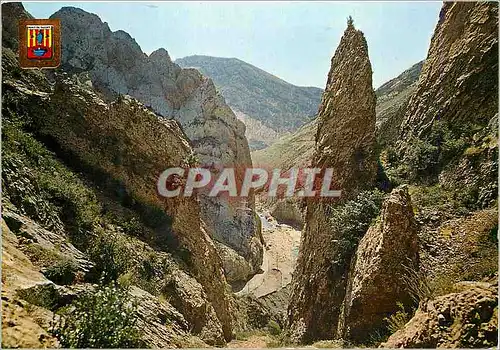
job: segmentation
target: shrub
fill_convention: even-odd
[[[270,320],[268,323],[267,328],[270,334],[275,336],[281,334],[281,328],[277,322],[273,320]]]
[[[103,283],[108,283],[117,280],[119,276],[126,272],[129,267],[129,253],[122,239],[118,235],[107,232],[109,233],[101,233],[93,240],[88,252],[92,261],[95,263],[94,272],[94,278],[101,279]]]
[[[414,137],[412,137],[408,144],[404,159],[403,160],[407,167],[403,171],[407,171],[406,175],[411,182],[420,181],[426,179],[427,181],[434,182],[439,172],[439,148],[425,140]]]
[[[399,309],[399,310],[387,318],[383,319],[387,322],[387,327],[391,334],[395,333],[397,331],[403,328],[410,319],[411,317],[410,313],[406,312],[402,303],[398,302],[397,305]]]
[[[67,258],[63,258],[53,265],[47,268],[43,273],[45,277],[54,282],[61,285],[65,285],[73,283],[76,275],[77,269],[76,263],[71,259]]]
[[[329,221],[332,228],[335,233],[335,237],[331,244],[335,246],[335,253],[332,260],[335,269],[339,273],[344,270],[356,248],[361,238],[366,232],[372,222],[379,214],[384,194],[377,189],[372,191],[366,191],[362,192],[353,200],[348,201],[343,204],[329,207]]]
[[[66,348],[131,348],[143,345],[136,327],[137,317],[137,301],[131,300],[127,290],[113,284],[101,287],[95,291],[85,293],[79,297],[70,305],[60,310],[60,318],[52,324],[51,331],[59,340],[62,346]]]
[[[331,225],[334,231],[338,233],[338,237],[345,239],[344,243],[348,247],[355,247],[362,236],[363,236],[374,219],[379,215],[384,193],[378,190],[371,191],[363,191],[353,200],[347,201],[345,204],[330,208],[331,212],[329,219]]]

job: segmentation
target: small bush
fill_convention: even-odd
[[[270,334],[274,336],[281,334],[281,328],[277,322],[273,320],[270,320],[268,323],[267,328]]]
[[[411,317],[410,313],[406,312],[402,303],[398,302],[397,305],[399,309],[398,311],[397,311],[389,317],[384,319],[387,323],[387,327],[391,334],[392,334],[399,330],[403,328],[410,319]]]
[[[57,284],[63,285],[67,285],[73,283],[77,272],[77,268],[76,263],[72,260],[68,258],[65,258],[60,260],[55,264],[47,268],[43,273],[45,277]]]
[[[128,270],[130,261],[129,257],[129,253],[123,241],[118,235],[110,233],[101,233],[93,240],[88,252],[92,261],[95,263],[94,274],[94,278],[102,280],[104,284],[117,280],[119,276],[123,274]]]
[[[355,247],[360,239],[366,232],[373,220],[379,215],[382,202],[384,197],[384,193],[378,190],[360,192],[356,199],[348,201],[342,205],[330,208],[329,221],[334,231],[338,233],[338,237],[342,237],[346,240],[345,244],[349,247]]]
[[[143,345],[136,327],[137,317],[137,303],[131,300],[127,290],[113,285],[104,286],[93,292],[88,292],[80,296],[71,304],[60,311],[60,317],[57,322],[53,322],[51,331],[59,340],[62,346],[66,348],[134,348]]]

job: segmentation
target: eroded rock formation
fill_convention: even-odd
[[[397,145],[401,162],[410,165],[409,181],[428,182],[438,182],[450,190],[462,192],[462,196],[469,196],[482,207],[491,205],[497,197],[497,175],[498,75],[498,4],[486,2],[444,3],[416,89],[408,104],[400,131],[400,140]]]
[[[88,181],[97,188],[108,210],[135,212],[138,216],[133,234],[138,236],[149,244],[149,255],[176,264],[165,256],[165,252],[189,254],[184,259],[189,262],[188,274],[178,268],[171,276],[178,276],[171,291],[173,300],[183,300],[174,306],[185,316],[190,328],[206,341],[215,345],[222,345],[232,337],[232,300],[224,275],[222,262],[202,217],[198,197],[164,200],[158,196],[156,190],[156,177],[167,167],[187,167],[186,159],[192,151],[189,141],[176,121],[160,117],[134,98],[121,96],[112,102],[105,101],[93,85],[86,72],[74,75],[58,72],[51,76],[51,83],[42,72],[33,70],[19,72],[15,55],[10,49],[4,48],[2,64],[3,110],[10,127],[21,129],[14,121],[20,119],[36,131],[36,135],[50,145],[65,162],[87,176]],[[26,182],[21,174],[32,171],[21,165],[30,162],[25,159],[14,159],[2,159],[7,172],[3,174],[4,195],[14,211],[35,218],[54,232],[43,231],[45,236],[64,242],[68,237],[69,227],[62,224],[61,218],[56,215],[45,220],[38,209],[24,210],[22,197],[17,186],[29,186],[31,198],[45,207],[50,206],[30,181]],[[97,222],[88,224],[87,232],[76,241],[82,248],[97,234],[92,230],[111,230],[107,227],[96,228]],[[78,252],[73,252],[63,244],[44,244],[48,250],[64,249],[75,259],[81,258]],[[71,186],[77,177],[70,177],[60,186]],[[41,152],[42,145],[33,152]],[[142,257],[135,257],[132,261],[138,261]]]
[[[421,136],[428,132],[434,121],[439,120],[451,122],[466,122],[479,121],[487,124],[492,116],[497,112],[498,106],[497,90],[491,87],[498,86],[498,7],[497,3],[479,2],[460,3],[448,2],[443,5],[439,17],[439,21],[435,29],[416,89],[408,105],[401,130],[404,139],[411,134]]]
[[[165,49],[159,49],[147,56],[131,36],[122,30],[111,32],[107,23],[103,23],[97,16],[76,8],[64,7],[50,17],[61,19],[63,44],[62,60],[64,69],[71,72],[88,71],[94,86],[113,95],[119,94],[132,96],[165,118],[175,118],[182,126],[183,132],[187,135],[202,165],[214,167],[214,172],[223,167],[243,168],[251,165],[250,153],[245,135],[245,126],[235,116],[222,97],[216,90],[213,82],[194,69],[183,69],[171,61],[169,54]],[[235,201],[230,202],[222,198],[213,198],[202,196],[201,213],[210,235],[242,256],[250,263],[255,272],[262,262],[262,244],[256,236],[256,222],[252,212],[254,200],[252,194],[247,200]]]
[[[387,348],[488,348],[497,346],[498,328],[498,282],[463,282],[455,285],[456,292],[423,302],[412,319],[400,330],[393,334],[381,347]]]
[[[315,155],[312,163],[313,167],[333,168],[333,177],[338,189],[342,190],[341,201],[352,198],[361,190],[373,186],[376,170],[374,149],[375,135],[375,96],[372,86],[372,70],[368,55],[368,47],[362,32],[355,29],[351,19],[334,55],[319,113]],[[332,230],[328,218],[329,207],[336,204],[332,200],[315,198],[308,201],[305,220],[306,224],[302,237],[300,254],[294,277],[294,287],[289,308],[289,325],[293,338],[304,343],[317,339],[332,339],[336,333],[341,305],[344,297],[349,263],[352,252],[339,243],[346,237],[339,237],[339,233]]]
[[[389,316],[398,310],[397,303],[401,303],[407,310],[415,306],[403,276],[408,274],[408,270],[413,271],[418,271],[418,249],[417,226],[413,216],[413,210],[407,188],[403,187],[393,190],[383,204],[379,222],[370,228],[361,240],[351,263],[350,272],[341,318],[339,324],[339,335],[346,339],[357,341],[366,340],[368,335],[377,330],[382,331],[386,325],[384,318]]]

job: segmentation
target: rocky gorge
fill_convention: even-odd
[[[2,347],[198,348],[203,347],[284,347],[310,345],[314,347],[496,347],[498,330],[498,7],[496,3],[443,3],[426,58],[374,91],[369,41],[350,17],[333,57],[316,118],[298,129],[251,155],[244,127],[211,80],[194,68],[180,68],[163,48],[146,55],[130,35],[120,30],[114,32],[96,15],[67,6],[50,16],[63,22],[63,64],[56,70],[22,70],[17,63],[17,19],[32,17],[19,2],[2,5]],[[156,178],[166,167],[208,166],[215,175],[224,167],[244,168],[253,164],[288,169],[296,165],[333,169],[340,199],[267,200],[260,191],[236,202],[202,195],[166,199],[157,195]]]

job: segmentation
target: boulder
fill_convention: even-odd
[[[386,325],[384,319],[398,310],[397,303],[401,303],[408,311],[415,304],[402,276],[406,274],[406,269],[418,270],[418,247],[417,226],[413,216],[413,210],[410,197],[406,187],[401,187],[394,190],[384,202],[379,221],[375,225],[370,227],[359,243],[356,253],[352,260],[342,314],[339,324],[339,334],[345,339],[356,341],[365,341],[368,335],[378,330],[382,332]]]
[[[381,347],[388,348],[485,348],[497,347],[498,342],[498,294],[497,283],[483,282],[465,282],[456,284],[457,292],[437,297],[431,300],[422,301],[414,316],[406,325],[391,336]]]

